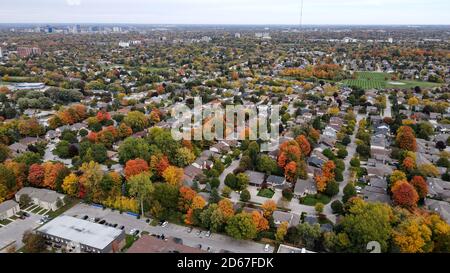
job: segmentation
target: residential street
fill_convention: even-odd
[[[138,219],[134,216],[124,213],[120,214],[117,210],[105,209],[82,203],[80,203],[64,213],[64,215],[67,215],[80,218],[86,215],[96,218],[101,218],[105,220],[109,223],[117,223],[119,227],[123,225],[127,234],[133,229],[137,229],[141,231],[146,231],[152,234],[158,234],[182,239],[184,245],[195,247],[202,246],[201,248],[206,251],[209,246],[212,253],[213,252],[220,252],[224,250],[236,253],[265,253],[263,244],[258,243],[251,241],[243,241],[237,240],[225,235],[212,233],[210,237],[205,237],[205,230],[199,235],[196,234],[199,229],[194,229],[189,234],[187,227],[170,223],[166,227],[156,226],[152,226],[144,221],[146,219]],[[271,245],[268,252],[272,252],[275,250]]]

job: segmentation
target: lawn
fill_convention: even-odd
[[[300,203],[304,205],[310,206],[314,206],[318,203],[327,204],[329,203],[331,199],[327,196],[322,194],[314,194],[312,195],[308,195],[300,199]]]
[[[125,244],[121,251],[124,252],[133,245],[133,244],[138,238],[137,236],[133,236],[133,235],[126,234],[125,243]]]
[[[440,86],[440,84],[433,83],[429,82],[416,81],[406,80],[391,80],[392,75],[387,73],[379,72],[355,72],[355,79],[348,79],[341,82],[343,84],[349,86],[354,86],[365,89],[381,89],[388,88],[409,89],[413,88],[417,86],[424,88],[428,88]]]
[[[67,198],[67,196],[65,202],[67,203],[62,207],[55,211],[50,211],[46,214],[51,218],[54,218],[60,215],[80,202],[80,200],[78,199],[68,197],[70,198]]]
[[[268,199],[272,198],[275,192],[273,190],[269,189],[261,189],[258,193],[257,195],[261,197],[270,198]]]
[[[5,226],[6,225],[11,223],[13,221],[11,221],[7,219],[3,219],[5,220],[2,220],[1,219],[0,224]]]
[[[44,208],[42,208],[38,206],[39,207],[37,207],[30,211],[30,213],[34,213],[35,214],[41,210]]]

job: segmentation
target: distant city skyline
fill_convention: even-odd
[[[3,3],[0,12],[0,23],[105,23],[128,24],[200,24],[273,25],[298,25],[300,21],[300,6],[301,0],[156,0],[44,0],[37,1],[27,0],[16,0]],[[308,25],[450,25],[450,20],[450,1],[444,0],[316,0],[304,0],[303,24]]]

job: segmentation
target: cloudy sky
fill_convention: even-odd
[[[0,23],[138,23],[161,24],[298,24],[300,20],[300,0],[37,0],[0,0]],[[304,13],[303,20],[304,24],[450,24],[450,1],[446,0],[304,0]]]

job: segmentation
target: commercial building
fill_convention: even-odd
[[[122,247],[125,241],[125,232],[122,230],[88,221],[65,215],[56,218],[38,229],[36,232],[41,235],[47,240],[67,248],[68,251],[77,252],[100,253],[107,253],[119,251]]]

